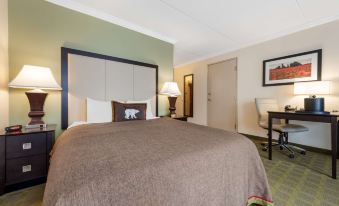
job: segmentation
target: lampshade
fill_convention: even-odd
[[[61,90],[61,88],[56,81],[53,76],[51,72],[50,68],[36,66],[28,65],[24,65],[22,69],[16,77],[9,83],[9,87],[16,88],[40,89]]]
[[[180,93],[178,86],[176,82],[165,82],[164,86],[163,87],[160,92],[160,94],[168,95],[169,96],[179,96],[181,95],[181,91]]]
[[[315,81],[313,82],[304,82],[294,83],[294,94],[297,95],[323,95],[330,94],[330,82],[328,81]]]

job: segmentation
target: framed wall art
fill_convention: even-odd
[[[287,85],[292,84],[296,82],[313,81],[317,81],[321,80],[322,53],[322,49],[316,50],[287,56],[266,60],[263,61],[263,86],[268,86]]]

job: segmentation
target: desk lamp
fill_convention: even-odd
[[[304,82],[294,83],[294,94],[297,95],[309,95],[309,97],[308,98],[304,98],[304,110],[298,112],[313,113],[326,114],[330,112],[324,112],[325,105],[323,97],[318,97],[315,95],[326,95],[330,94],[330,82],[328,81],[315,81],[313,82]]]
[[[168,97],[169,102],[170,106],[169,108],[171,117],[175,117],[176,113],[175,112],[176,108],[175,105],[177,98],[177,97],[181,95],[181,93],[176,82],[165,82],[164,86],[163,87],[160,92],[160,94],[167,95]]]
[[[9,83],[9,87],[14,88],[33,89],[26,92],[25,93],[29,101],[30,107],[30,111],[27,115],[32,119],[27,125],[44,125],[42,118],[45,114],[43,110],[44,103],[48,93],[41,89],[52,90],[61,90],[61,88],[56,81],[53,76],[51,72],[50,68],[28,65],[24,65],[22,69],[16,77]]]

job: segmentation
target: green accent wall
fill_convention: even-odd
[[[12,80],[18,73],[24,64],[27,64],[50,67],[56,80],[60,85],[61,73],[60,65],[61,59],[60,47],[66,47],[119,57],[154,64],[159,65],[159,87],[161,87],[165,81],[173,81],[173,45],[168,43],[119,26],[110,23],[66,8],[58,6],[42,0],[9,0],[9,79]],[[27,114],[29,110],[28,100],[23,89],[10,89],[9,100],[9,106],[10,115],[9,120],[10,124],[27,124],[29,120]],[[61,114],[61,91],[49,91],[44,108],[46,114],[43,120],[47,123],[54,123],[58,125],[58,129],[57,134],[60,134]],[[167,114],[168,106],[167,100],[164,96],[159,96],[159,115]]]

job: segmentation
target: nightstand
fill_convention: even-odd
[[[187,121],[187,116],[175,116],[177,117],[172,117],[172,119],[174,119],[182,121]]]
[[[49,154],[54,143],[56,125],[48,125],[47,128],[29,129],[22,129],[22,131],[17,133],[6,133],[4,132],[0,133],[0,195],[6,192],[33,185],[42,183],[46,181],[49,164]]]

